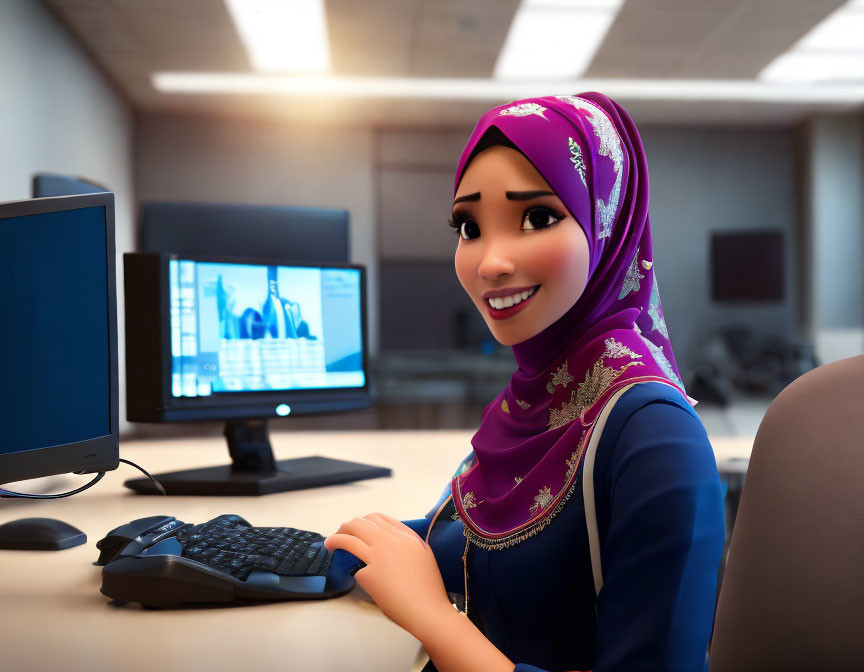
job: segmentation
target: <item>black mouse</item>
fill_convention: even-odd
[[[73,526],[60,520],[49,518],[23,518],[0,525],[0,549],[19,550],[62,550],[86,543],[87,538],[85,533]]]

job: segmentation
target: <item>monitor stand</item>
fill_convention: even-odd
[[[269,439],[267,420],[250,420],[226,421],[224,432],[232,461],[230,465],[196,469],[153,475],[164,486],[167,495],[254,496],[346,483],[367,479],[392,476],[392,471],[388,468],[317,456],[305,457],[275,461]],[[125,485],[139,494],[161,494],[151,480],[144,478],[126,480]]]

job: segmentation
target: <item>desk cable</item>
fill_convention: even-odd
[[[103,471],[98,473],[91,481],[76,489],[64,493],[52,494],[39,494],[19,493],[5,490],[0,487],[0,498],[53,499],[67,497],[81,492],[93,486],[104,477],[106,472]],[[162,495],[168,495],[161,483],[157,480],[148,472],[137,464],[123,458],[119,458],[119,462],[131,465],[139,470],[152,481]],[[78,474],[87,473],[85,472],[72,472]]]

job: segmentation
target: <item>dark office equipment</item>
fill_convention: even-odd
[[[84,178],[50,173],[38,173],[33,175],[32,182],[32,198],[39,198],[72,195],[76,195],[109,192],[110,190],[99,184]]]
[[[298,414],[347,412],[371,407],[366,351],[365,273],[362,267],[343,264],[305,265],[269,260],[247,260],[164,254],[127,254],[124,258],[126,302],[127,404],[129,421],[158,422],[217,419],[226,421],[225,434],[233,464],[156,476],[169,494],[258,495],[391,475],[389,469],[318,457],[275,462],[267,433],[267,418]],[[155,493],[152,481],[137,478],[126,485],[143,494]]]
[[[783,236],[781,232],[765,231],[746,232],[716,232],[712,234],[710,246],[712,300],[719,302],[781,302],[784,296]]]
[[[0,435],[0,484],[68,472],[95,473],[118,467],[117,363],[113,193],[0,203],[0,336],[0,409],[3,431]]]
[[[351,571],[357,566],[352,557],[344,553],[328,551],[323,545],[324,537],[317,533],[285,527],[258,528],[238,515],[226,514],[199,525],[188,524],[169,516],[138,519],[111,532],[96,545],[103,551],[97,564],[104,565],[101,592],[109,598],[122,602],[137,602],[154,607],[176,607],[200,604],[330,598],[347,593],[355,585]]]
[[[100,473],[118,467],[118,397],[113,193],[48,198],[0,204],[0,338],[0,484],[64,473]],[[31,523],[14,524],[7,532],[13,533],[19,548],[34,548],[41,542],[63,546],[74,533],[64,535],[61,523]]]
[[[384,260],[379,267],[381,306],[381,347],[384,352],[442,349],[463,349],[479,352],[484,342],[492,337],[482,316],[462,287],[453,271],[453,262],[403,261]]]
[[[140,235],[139,249],[144,252],[168,252],[186,255],[288,259],[303,262],[347,262],[349,258],[349,216],[346,210],[324,208],[167,202],[146,202],[141,205],[139,228]]]
[[[803,342],[791,340],[785,336],[757,331],[748,326],[733,325],[707,333],[697,344],[694,371],[688,383],[688,389],[693,396],[701,401],[726,406],[737,392],[754,393],[769,393],[773,396],[798,377],[816,366],[812,345]]]
[[[29,550],[62,550],[86,543],[87,535],[77,528],[62,521],[49,518],[27,518],[8,522],[0,526],[0,549]]]
[[[864,641],[859,630],[864,599],[864,504],[860,489],[864,476],[864,386],[864,355],[827,364],[803,375],[781,392],[768,409],[756,435],[739,507],[717,609],[710,658],[710,672],[740,672],[748,670],[859,670],[864,659]]]

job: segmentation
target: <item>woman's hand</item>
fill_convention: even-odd
[[[412,530],[401,522],[385,514],[373,513],[362,517],[356,517],[342,524],[336,533],[326,538],[325,545],[328,550],[340,548],[354,555],[367,565],[355,574],[356,580],[388,617],[422,642],[427,632],[454,610],[450,603],[433,553],[429,545]]]

